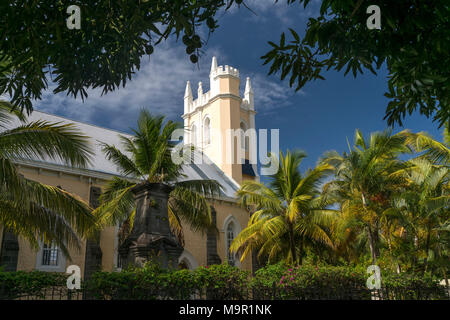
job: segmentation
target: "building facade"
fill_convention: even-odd
[[[197,100],[193,98],[191,86],[189,80],[186,87],[183,118],[185,127],[184,143],[193,143],[207,161],[196,162],[183,165],[184,179],[215,179],[223,186],[223,194],[209,201],[219,234],[213,233],[202,234],[192,232],[188,226],[184,226],[185,247],[179,261],[181,267],[192,269],[204,265],[226,262],[248,270],[252,269],[252,259],[247,259],[241,263],[238,257],[229,253],[229,246],[234,238],[247,225],[249,213],[238,205],[235,194],[244,179],[258,179],[255,167],[249,164],[249,137],[244,134],[249,129],[255,128],[255,112],[253,94],[249,77],[247,78],[243,98],[239,93],[240,81],[238,69],[227,66],[218,66],[215,56],[212,61],[210,76],[210,91],[203,93],[202,83],[199,82]],[[86,169],[73,168],[54,161],[22,160],[16,162],[19,172],[29,179],[48,185],[57,186],[80,197],[94,208],[98,206],[98,201],[102,187],[112,177],[121,175],[115,166],[104,157],[99,141],[121,148],[120,136],[130,136],[120,132],[75,121],[42,112],[34,111],[28,121],[42,120],[51,122],[74,123],[82,133],[90,137],[95,152],[92,164]],[[8,232],[0,226],[0,264],[5,271],[23,270],[28,271],[35,270],[64,272],[69,265],[77,265],[81,268],[82,276],[87,277],[96,270],[113,271],[121,268],[118,256],[118,226],[110,226],[101,231],[98,241],[90,240],[82,240],[81,250],[71,250],[71,260],[65,257],[55,245],[41,243],[39,250],[33,249],[27,241]],[[241,156],[241,161],[228,161],[226,135],[230,130],[238,133],[232,138],[238,141],[234,150],[234,158]]]

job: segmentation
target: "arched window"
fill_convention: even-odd
[[[204,143],[205,145],[209,145],[211,142],[210,124],[210,120],[208,116],[204,121]]]
[[[178,266],[180,270],[184,270],[185,269],[189,270],[189,267],[186,261],[184,260],[180,262]]]
[[[247,136],[245,136],[245,134],[247,130],[247,126],[244,121],[241,121],[240,125],[240,129],[244,132],[243,133],[241,137],[241,147],[243,147],[247,152],[249,149],[249,137]]]
[[[234,223],[232,222],[230,222],[227,227],[226,232],[226,240],[227,256],[228,264],[232,266],[236,265],[235,264],[235,257],[234,255],[230,250],[231,245],[235,237],[235,232]]]
[[[191,142],[194,146],[195,145],[197,144],[197,128],[195,124],[194,123],[191,127]]]
[[[197,268],[199,265],[195,258],[189,251],[185,249],[181,255],[178,260],[178,265],[180,269],[188,269],[192,270]]]

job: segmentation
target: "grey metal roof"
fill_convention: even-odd
[[[183,165],[183,172],[187,177],[180,179],[181,181],[188,180],[198,180],[205,179],[214,180],[220,183],[223,189],[224,196],[230,198],[234,198],[239,186],[234,180],[230,178],[219,168],[213,163],[209,164],[205,163],[197,164],[189,164]],[[202,156],[206,159],[205,155]]]
[[[39,111],[33,111],[28,118],[28,122],[40,120],[50,122],[69,123],[73,123],[82,133],[90,138],[90,142],[94,151],[94,155],[91,163],[87,169],[92,171],[119,176],[123,176],[114,163],[106,159],[101,149],[100,142],[115,146],[125,153],[126,153],[122,148],[120,136],[132,137],[131,135],[121,132],[77,121]],[[208,164],[208,160],[200,164],[189,164],[183,165],[183,172],[186,176],[181,179],[182,181],[189,180],[193,180],[208,179],[215,180],[222,185],[224,194],[222,196],[226,198],[235,198],[235,193],[239,187],[238,183],[228,176],[219,168],[214,164]],[[44,159],[43,163],[64,166],[62,162],[56,161],[52,159]],[[15,121],[8,127],[14,127],[21,124],[19,121]],[[36,162],[42,162],[42,160]]]

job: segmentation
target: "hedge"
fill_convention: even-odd
[[[0,272],[0,299],[14,299],[25,295],[32,296],[42,297],[46,288],[66,286],[67,279],[67,275],[60,273],[54,273],[37,271],[27,272],[23,271],[11,272]]]
[[[165,270],[154,264],[149,264],[141,269],[129,269],[118,272],[98,272],[82,284],[83,299],[232,299],[372,299],[373,293],[365,287],[368,275],[363,267],[305,265],[295,267],[283,264],[269,265],[259,270],[252,276],[246,271],[225,264],[200,267],[194,270]],[[383,299],[448,299],[448,291],[429,275],[403,273],[398,274],[382,271],[382,289],[377,296]],[[43,292],[46,288],[57,287],[67,291],[66,286],[67,275],[34,271],[30,272],[0,272],[0,299],[13,299],[28,295],[43,296]]]

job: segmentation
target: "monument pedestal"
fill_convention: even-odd
[[[144,182],[131,189],[135,196],[136,208],[135,218],[133,228],[130,234],[120,246],[119,253],[124,266],[131,265],[142,267],[147,261],[152,260],[159,262],[161,266],[165,268],[178,266],[178,260],[183,250],[183,248],[171,232],[168,217],[168,199],[171,191],[171,187],[161,183],[152,183]]]

